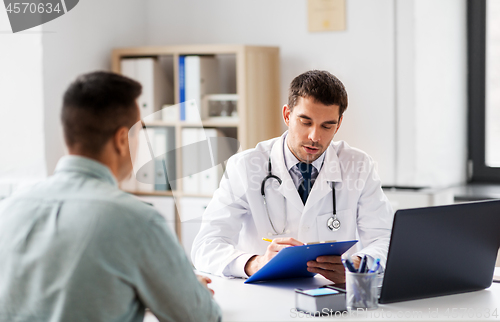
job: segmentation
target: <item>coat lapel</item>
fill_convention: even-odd
[[[271,162],[272,166],[273,174],[281,178],[282,183],[278,189],[277,188],[278,192],[282,194],[284,198],[301,212],[304,210],[304,206],[296,188],[290,175],[285,165],[283,150],[283,141],[285,137],[287,132],[285,132],[274,144],[271,151]]]

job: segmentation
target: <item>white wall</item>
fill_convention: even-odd
[[[325,69],[340,77],[349,92],[349,106],[341,129],[336,138],[346,140],[350,145],[366,150],[378,163],[379,173],[385,185],[439,186],[465,182],[466,140],[466,0],[347,0],[347,31],[315,33],[307,32],[307,0],[214,0],[210,1],[194,0],[149,0],[148,17],[148,44],[153,45],[200,43],[237,43],[280,46],[281,52],[281,103],[286,103],[288,86],[293,77],[308,69]]]
[[[148,45],[157,45],[201,43],[234,43],[279,46],[281,51],[281,104],[287,103],[287,88],[293,78],[303,72],[312,69],[325,69],[336,75],[345,85],[349,95],[349,106],[337,138],[346,140],[351,145],[365,150],[379,162],[379,173],[385,182],[394,182],[395,153],[394,140],[395,135],[394,38],[394,0],[347,0],[347,30],[338,32],[311,33],[307,32],[307,0],[213,0],[209,1],[195,0],[149,0],[148,17]],[[282,106],[275,106],[279,111]]]
[[[0,95],[1,99],[0,116],[0,197],[7,195],[18,185],[27,184],[44,178],[46,174],[43,132],[43,97],[42,74],[42,35],[39,27],[34,28],[29,31],[12,34],[10,24],[5,10],[0,10]]]
[[[43,25],[43,64],[44,68],[43,77],[45,128],[45,146],[48,174],[52,173],[59,158],[65,154],[65,149],[60,120],[60,112],[62,101],[62,96],[69,83],[80,74],[97,70],[110,70],[110,57],[112,48],[117,47],[138,46],[145,45],[147,24],[144,2],[133,0],[87,0],[79,2],[75,8],[63,16]]]
[[[466,2],[462,0],[404,0],[396,2],[397,14],[397,121],[397,160],[396,183],[400,185],[429,186],[444,186],[466,182],[467,134],[467,93],[466,78],[467,74],[466,53]]]

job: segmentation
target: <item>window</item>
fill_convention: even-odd
[[[469,143],[470,177],[471,181],[493,181],[500,182],[500,1],[494,0],[468,0],[468,44],[469,94]]]

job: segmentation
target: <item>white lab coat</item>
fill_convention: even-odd
[[[393,212],[389,202],[381,188],[381,183],[376,172],[374,161],[365,153],[348,145],[345,141],[332,142],[327,149],[323,165],[304,206],[285,165],[283,147],[286,132],[280,137],[259,143],[256,147],[232,156],[227,163],[226,173],[205,212],[201,229],[194,241],[191,255],[194,265],[198,270],[214,274],[245,277],[244,265],[248,259],[254,255],[263,255],[270,244],[261,238],[292,237],[304,242],[334,240],[341,241],[358,239],[359,243],[346,254],[366,254],[373,258],[380,258],[383,267],[385,267],[393,217]],[[269,156],[271,159],[272,173],[282,179],[281,185],[275,180],[267,180],[265,192],[270,215],[276,230],[282,231],[286,207],[287,214],[287,234],[271,237],[274,232],[267,216],[261,193],[261,182],[267,176]],[[331,185],[333,181],[335,186],[337,217],[342,225],[338,231],[331,231],[327,226],[327,221],[332,215],[333,206]]]

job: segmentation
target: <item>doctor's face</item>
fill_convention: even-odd
[[[289,105],[283,106],[283,117],[285,122],[289,129],[287,137],[287,144],[291,151],[300,161],[310,163],[317,159],[326,150],[334,136],[337,132],[342,122],[342,117],[339,117],[339,105],[325,105],[317,101],[311,97],[300,97],[295,107],[290,112]]]

